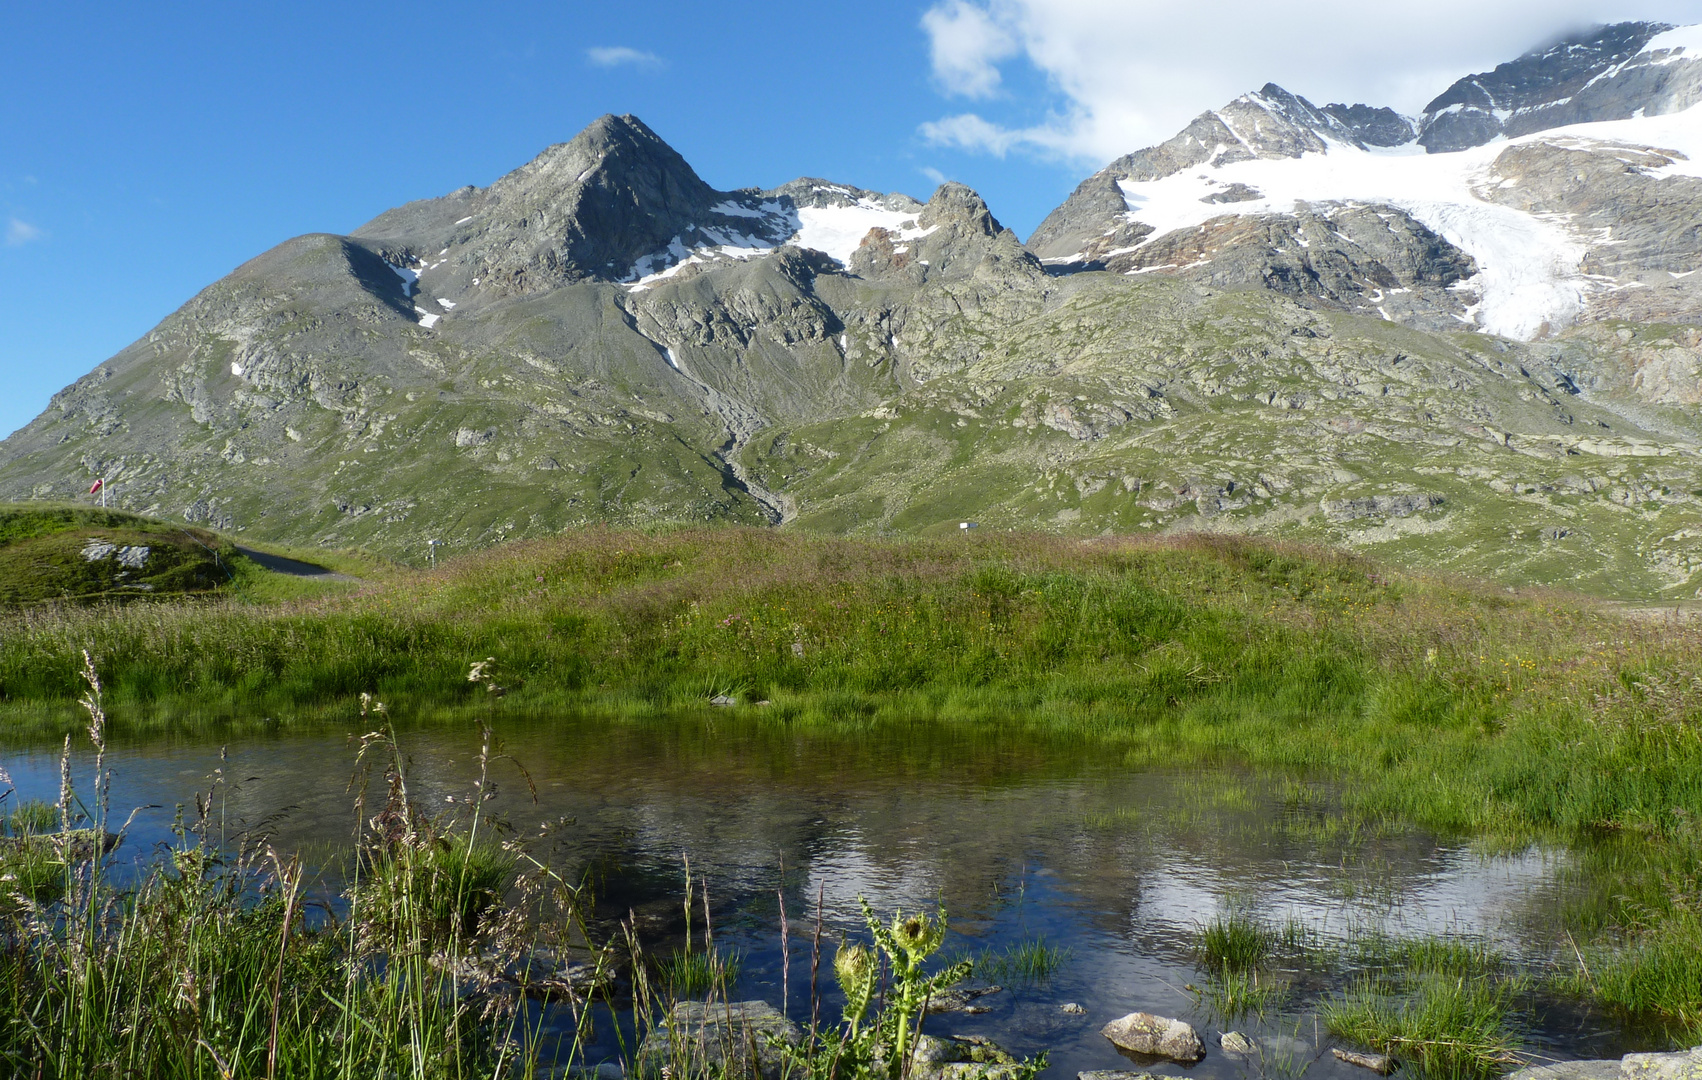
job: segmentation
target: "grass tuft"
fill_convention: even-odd
[[[984,949],[974,957],[974,971],[979,978],[989,981],[1042,983],[1052,978],[1074,955],[1070,948],[1048,944],[1042,936],[1013,944],[1003,949]]]
[[[1424,1076],[1446,1080],[1474,1080],[1495,1076],[1519,1061],[1508,1018],[1518,983],[1512,981],[1461,977],[1430,973],[1398,986],[1367,979],[1324,1007],[1322,1014],[1327,1029],[1337,1037],[1390,1055],[1416,1066]]]
[[[1262,965],[1270,956],[1276,937],[1267,927],[1245,915],[1231,913],[1220,915],[1196,932],[1196,949],[1204,966],[1211,971],[1220,969],[1244,972]]]

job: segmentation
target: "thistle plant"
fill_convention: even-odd
[[[888,1073],[894,1078],[909,1075],[912,1054],[930,998],[964,979],[972,972],[972,961],[963,960],[931,975],[924,974],[924,963],[943,943],[948,923],[943,905],[933,920],[923,913],[909,915],[896,911],[889,926],[882,924],[866,901],[860,898],[867,927],[891,970],[894,981],[882,1016],[883,1039],[891,1049],[885,1060]]]

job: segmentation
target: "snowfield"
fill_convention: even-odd
[[[890,210],[864,197],[851,206],[787,208],[773,200],[753,209],[727,200],[711,208],[722,216],[753,219],[767,228],[754,226],[767,235],[783,237],[777,241],[716,227],[699,226],[696,233],[709,242],[689,248],[679,236],[674,237],[668,247],[639,259],[625,277],[627,288],[637,292],[674,276],[686,267],[726,259],[743,260],[766,255],[787,244],[822,252],[844,266],[871,229],[881,227],[896,233],[901,244],[917,239],[932,231],[916,227],[916,212]]]
[[[1702,176],[1702,105],[1681,113],[1559,128],[1454,153],[1428,154],[1416,144],[1385,150],[1365,150],[1334,142],[1325,153],[1309,153],[1299,158],[1239,162],[1214,169],[1200,166],[1151,182],[1120,181],[1129,217],[1155,227],[1147,241],[1227,215],[1289,214],[1309,204],[1384,204],[1400,209],[1475,258],[1481,271],[1469,284],[1482,298],[1474,313],[1479,327],[1488,333],[1528,341],[1546,328],[1562,327],[1578,315],[1588,292],[1613,285],[1584,275],[1578,268],[1591,243],[1602,239],[1561,216],[1531,214],[1489,202],[1482,195],[1498,181],[1492,176],[1494,161],[1511,146],[1538,143],[1656,149],[1679,152],[1687,158],[1653,174]],[[1238,182],[1261,193],[1258,200],[1222,205],[1200,200]],[[1678,38],[1696,28],[1661,36]],[[1701,42],[1684,46],[1702,51]]]

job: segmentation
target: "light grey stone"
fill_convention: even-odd
[[[1101,1028],[1101,1034],[1122,1050],[1153,1057],[1167,1058],[1182,1063],[1192,1063],[1205,1057],[1205,1049],[1195,1029],[1184,1021],[1142,1012],[1134,1012],[1112,1021]]]
[[[1396,1064],[1393,1058],[1386,1054],[1352,1051],[1334,1047],[1331,1052],[1335,1058],[1345,1063],[1368,1069],[1380,1075],[1387,1075],[1395,1070]]]
[[[1543,1066],[1526,1068],[1510,1073],[1505,1080],[1616,1080],[1620,1077],[1621,1061],[1614,1059],[1600,1060],[1581,1060],[1561,1062]]]
[[[1621,1077],[1625,1080],[1702,1080],[1702,1046],[1687,1051],[1670,1053],[1636,1053],[1625,1055],[1621,1062]]]

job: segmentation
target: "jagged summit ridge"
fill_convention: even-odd
[[[1677,113],[1702,100],[1702,26],[1676,28],[1665,23],[1627,22],[1597,28],[1569,36],[1491,70],[1461,78],[1430,103],[1424,111],[1418,141],[1431,152],[1451,152],[1482,145],[1500,137],[1512,138],[1565,125]]]

